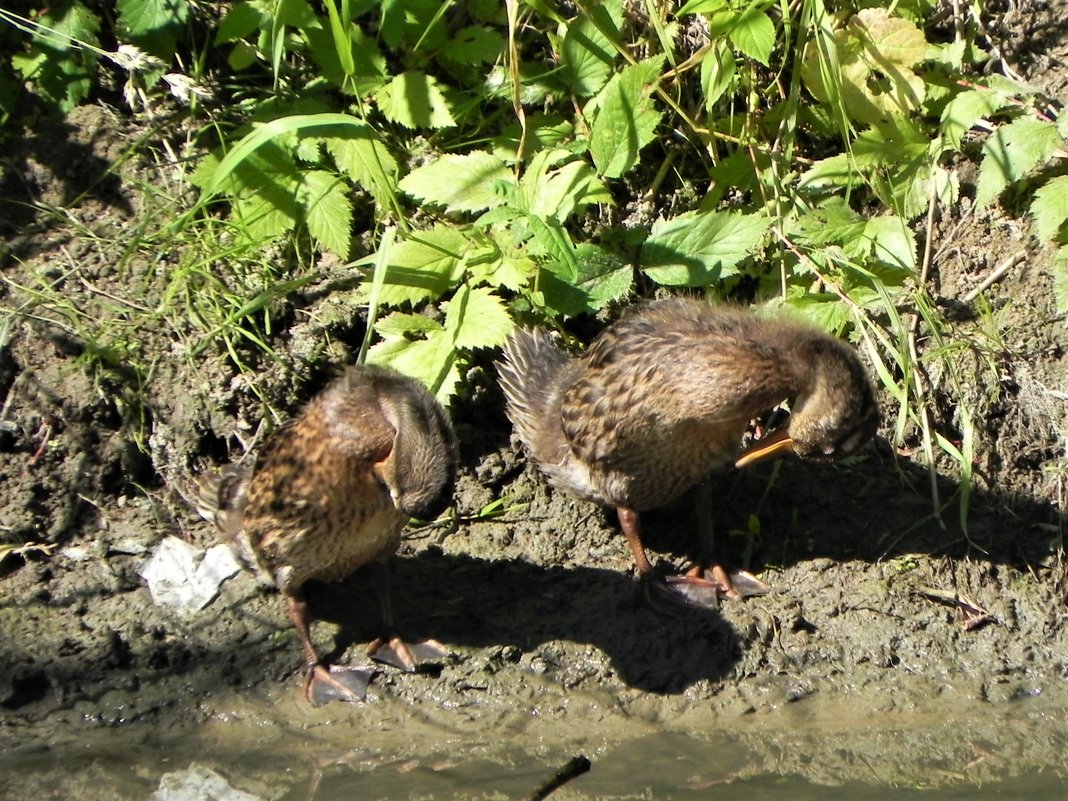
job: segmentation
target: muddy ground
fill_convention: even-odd
[[[280,599],[244,573],[230,580],[208,608],[187,618],[154,604],[137,570],[162,537],[173,534],[206,548],[215,536],[182,499],[194,469],[238,455],[264,415],[264,406],[219,354],[190,358],[172,331],[132,332],[158,345],[141,407],[130,397],[121,357],[109,371],[87,371],[84,331],[26,289],[47,284],[84,310],[120,307],[131,291],[149,308],[166,288],[166,266],[123,255],[123,237],[162,201],[105,174],[127,148],[129,121],[107,108],[90,105],[62,124],[39,126],[2,163],[5,210],[0,322],[0,541],[47,545],[0,561],[0,741],[27,754],[113,728],[142,731],[146,742],[197,730],[206,742],[223,742],[228,724],[274,741],[293,731],[334,743],[339,732],[360,732],[360,742],[428,755],[465,741],[479,753],[528,741],[545,750],[615,734],[730,729],[773,750],[779,769],[811,778],[865,776],[876,753],[892,781],[912,775],[918,756],[933,764],[968,766],[968,781],[1035,765],[1065,765],[1068,698],[1068,570],[1064,559],[1068,330],[1053,304],[1050,257],[1030,236],[1027,222],[1001,209],[975,210],[967,199],[940,219],[930,288],[966,347],[959,361],[981,413],[967,533],[961,527],[951,466],[941,465],[942,521],[933,516],[927,470],[913,450],[890,447],[893,405],[877,445],[846,465],[825,466],[789,461],[710,478],[719,556],[753,570],[774,587],[771,595],[665,617],[643,602],[624,541],[606,512],[551,491],[511,440],[489,355],[467,378],[467,394],[453,408],[464,458],[451,521],[413,531],[393,563],[396,611],[402,633],[436,637],[451,649],[441,670],[413,676],[382,668],[364,705],[311,709],[300,702],[299,652]],[[281,416],[295,409],[358,344],[363,325],[346,280],[324,268],[322,280],[302,289],[285,310],[293,324],[272,342],[282,360],[254,366],[260,392]],[[316,640],[332,660],[362,661],[362,645],[377,634],[378,608],[358,573],[341,584],[311,588]],[[648,518],[652,548],[667,565],[681,566],[696,518],[693,496]],[[951,723],[956,712],[989,712],[967,735],[912,739],[906,716]],[[1065,72],[1045,68],[1068,55],[1063,28],[1041,57],[1021,51],[1021,66],[1063,91]],[[958,610],[930,596],[929,590],[965,594],[990,613],[989,624],[966,631]],[[122,167],[124,176],[167,184],[167,168],[142,157]],[[1036,698],[1044,703],[1022,740],[997,722],[1015,709],[1024,720]],[[1015,266],[975,302],[962,298],[1001,262],[1018,256]],[[840,733],[798,744],[797,720]],[[952,407],[935,406],[935,421],[949,437],[956,430]],[[503,515],[485,518],[479,510],[504,497]]]

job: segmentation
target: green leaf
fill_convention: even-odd
[[[914,275],[918,269],[917,258],[917,245],[914,233],[903,218],[893,215],[885,215],[869,219],[865,226],[863,241],[868,243],[871,254],[888,265],[908,271]]]
[[[527,221],[535,243],[540,250],[556,262],[556,269],[562,273],[567,281],[574,281],[578,274],[578,266],[575,254],[575,248],[567,232],[560,223],[553,219],[548,219],[535,215],[528,215]]]
[[[591,104],[597,109],[591,126],[590,141],[590,152],[599,175],[608,178],[618,178],[631,169],[638,161],[640,149],[653,140],[662,114],[654,107],[650,96],[656,85],[663,62],[663,55],[627,67],[612,78]]]
[[[411,129],[421,128],[438,129],[455,126],[456,124],[444,95],[435,78],[421,72],[409,71],[395,77],[381,89],[377,96],[378,106],[387,119]]]
[[[445,330],[452,336],[454,347],[465,349],[496,347],[503,344],[515,325],[501,298],[485,287],[472,288],[463,283],[450,301],[446,305],[446,315]]]
[[[321,170],[313,170],[302,173],[297,195],[298,200],[305,209],[305,222],[311,235],[322,247],[346,260],[351,246],[352,209],[346,186],[336,175]]]
[[[411,238],[395,243],[390,250],[385,280],[379,298],[381,305],[392,306],[440,298],[458,283],[462,270],[462,259],[467,246],[467,240],[463,233],[451,226],[438,226],[431,229],[413,234]]]
[[[129,41],[141,46],[158,56],[168,58],[174,54],[176,36],[184,27],[189,17],[190,4],[182,0],[118,0],[117,6],[120,31],[124,32]]]
[[[1035,232],[1039,239],[1046,240],[1053,240],[1059,232],[1062,225],[1068,218],[1068,176],[1061,175],[1054,178],[1037,190],[1030,207],[1030,212],[1035,222]]]
[[[675,16],[680,17],[689,14],[708,13],[712,13],[723,10],[727,7],[727,0],[688,0],[679,10],[675,12]]]
[[[259,29],[262,24],[269,21],[268,16],[250,2],[238,2],[233,5],[220,22],[214,40],[215,44],[223,44],[243,39]]]
[[[656,282],[668,285],[693,286],[705,286],[737,272],[735,266],[757,247],[770,224],[768,218],[758,214],[749,215],[723,212],[688,212],[672,219],[657,221],[642,247],[640,265],[643,272]]]
[[[337,167],[370,193],[381,208],[390,208],[397,182],[398,164],[374,131],[366,124],[336,131],[333,135],[319,138],[333,158]]]
[[[768,67],[775,40],[775,25],[767,14],[754,4],[741,13],[729,30],[729,37],[735,47],[762,64]]]
[[[560,65],[559,76],[565,87],[573,94],[579,97],[590,97],[597,93],[608,80],[616,57],[616,52],[610,40],[599,31],[594,21],[587,16],[581,16],[567,23],[560,39]],[[616,22],[609,17],[612,31],[616,29]]]
[[[457,352],[450,337],[438,322],[428,326],[421,322],[415,324],[408,328],[403,327],[404,318],[411,321],[418,315],[402,315],[397,319],[398,315],[390,315],[378,322],[375,327],[384,339],[368,350],[368,363],[387,365],[425,384],[443,404],[449,400],[460,380]]]
[[[525,198],[523,206],[527,212],[535,216],[556,220],[561,223],[567,220],[579,207],[598,202],[605,203],[611,202],[611,195],[589,165],[582,160],[573,160],[556,169],[541,174],[535,169],[527,170],[520,182]]]
[[[507,199],[499,184],[514,184],[514,175],[499,158],[485,151],[474,151],[463,155],[447,154],[428,164],[412,171],[400,181],[400,188],[408,194],[422,201],[444,206],[447,212],[467,212],[484,210],[502,205]]]
[[[1002,93],[987,89],[972,89],[959,94],[947,103],[941,115],[941,125],[946,149],[959,150],[963,135],[980,119],[993,113],[1003,107],[1007,103],[1007,99]]]
[[[484,26],[470,26],[459,31],[451,43],[441,51],[441,57],[454,63],[473,66],[484,64],[492,64],[502,55],[506,43],[504,38],[499,32]]]
[[[976,202],[982,207],[996,199],[1009,183],[1017,181],[1035,167],[1047,162],[1064,143],[1055,123],[1030,117],[1021,117],[1010,124],[999,127],[987,140],[983,148],[984,154],[977,183]]]
[[[719,39],[705,56],[701,64],[701,84],[704,94],[706,107],[710,108],[734,83],[736,72],[736,61],[733,53],[724,40]]]
[[[629,293],[634,281],[633,267],[617,254],[597,245],[585,243],[576,247],[576,260],[579,266],[576,285],[582,288],[589,300],[590,310],[599,310],[609,303],[623,298]]]
[[[317,24],[300,27],[301,31],[307,42],[310,55],[319,66],[324,77],[348,95],[366,96],[377,92],[386,82],[388,78],[385,59],[379,49],[375,39],[356,26],[352,26],[347,30],[348,40],[341,47],[346,48],[339,51],[334,32]]]

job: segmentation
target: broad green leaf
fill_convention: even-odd
[[[52,8],[38,19],[42,27],[36,29],[32,39],[33,45],[47,51],[64,52],[75,50],[78,43],[99,44],[98,34],[100,26],[99,18],[80,0],[68,3],[50,4]]]
[[[819,191],[829,188],[858,186],[864,182],[854,162],[845,152],[836,155],[817,161],[805,172],[801,176],[798,184],[799,188]]]
[[[565,280],[574,281],[578,274],[578,267],[575,254],[575,247],[563,226],[555,220],[550,218],[544,218],[534,215],[528,215],[527,222],[534,239],[535,249],[545,254],[557,264],[556,269],[565,276]]]
[[[1035,222],[1035,233],[1041,240],[1053,240],[1059,232],[1062,225],[1068,218],[1068,176],[1061,175],[1054,178],[1036,190],[1034,199],[1030,207],[1030,212]]]
[[[299,28],[307,42],[309,53],[319,67],[323,76],[348,95],[364,96],[376,93],[389,79],[385,57],[381,53],[375,38],[356,26],[351,26],[348,32],[348,41],[343,44],[344,50],[340,50],[333,31],[317,23]]]
[[[775,25],[767,14],[754,4],[742,12],[729,30],[729,38],[736,48],[767,67],[775,41]]]
[[[674,13],[677,18],[688,14],[709,13],[720,11],[728,7],[727,0],[688,0],[679,10]]]
[[[437,50],[448,41],[445,21],[449,16],[440,14],[442,7],[440,0],[381,0],[381,35],[386,44],[395,49],[404,46],[414,49],[418,45],[421,51],[425,53]]]
[[[337,175],[319,170],[302,172],[298,195],[298,200],[305,209],[305,222],[311,235],[322,247],[346,260],[351,247],[352,209],[346,186]]]
[[[599,310],[610,302],[622,299],[628,294],[633,283],[633,269],[618,256],[596,245],[584,244],[576,248],[577,277],[569,279],[551,266],[541,274],[539,284],[542,294],[542,304],[546,312],[555,316],[570,317]]]
[[[688,212],[670,219],[657,221],[653,226],[649,237],[642,246],[640,264],[641,270],[653,280],[661,284],[687,286],[705,286],[736,273],[735,266],[758,246],[770,224],[769,218],[758,214],[748,215],[724,212]]]
[[[843,109],[853,119],[870,123],[895,115],[907,116],[919,110],[926,96],[926,86],[923,79],[911,68],[925,58],[927,45],[923,32],[912,22],[892,15],[884,8],[861,10],[833,32],[834,54],[818,39],[809,40],[803,56],[802,76],[806,86],[817,99]]]
[[[393,327],[390,314],[376,325],[376,331],[383,334],[383,340],[370,348],[368,352],[368,363],[387,365],[425,384],[441,402],[446,403],[455,391],[460,379],[457,354],[450,337],[438,323],[435,328],[427,328],[420,325],[399,333],[392,333],[388,330]]]
[[[1005,105],[1007,98],[999,92],[987,89],[972,89],[959,94],[946,104],[941,115],[941,124],[946,148],[950,150],[959,150],[963,135],[979,120],[995,112]]]
[[[632,266],[616,254],[596,245],[585,243],[576,247],[576,260],[579,266],[576,285],[582,288],[589,300],[590,310],[599,310],[612,301],[620,300],[628,294],[633,284],[634,276]]]
[[[406,336],[410,334],[425,334],[443,331],[441,323],[425,315],[412,313],[393,312],[375,323],[374,329],[384,336]]]
[[[917,272],[917,246],[914,233],[905,220],[894,215],[885,215],[869,219],[865,226],[863,241],[867,242],[871,253],[876,258],[894,267],[906,270],[913,274]]]
[[[499,184],[514,184],[514,175],[501,160],[492,154],[484,151],[474,151],[463,155],[447,154],[428,164],[414,170],[401,180],[399,186],[406,193],[422,201],[443,206],[449,212],[467,212],[484,210],[501,205],[506,201],[506,195]]]
[[[251,2],[238,2],[231,7],[219,24],[214,40],[215,44],[229,43],[246,37],[258,30],[261,25],[270,19]]]
[[[594,22],[588,16],[581,16],[570,21],[560,35],[560,65],[559,76],[565,87],[573,94],[579,97],[589,97],[597,93],[608,80],[617,55],[611,41],[600,32]],[[616,27],[613,22],[612,29]]]
[[[434,77],[421,72],[409,71],[396,76],[380,90],[377,96],[377,103],[384,116],[391,121],[412,129],[420,128],[437,129],[452,127],[456,124],[444,95]]]
[[[469,65],[492,64],[502,55],[506,43],[504,37],[498,32],[488,27],[475,25],[460,30],[449,45],[441,50],[442,58],[460,64]]]
[[[837,198],[823,207],[809,211],[797,218],[791,231],[801,243],[818,247],[833,243],[852,241],[863,234],[867,221]]]
[[[995,200],[1009,183],[1019,180],[1035,167],[1047,162],[1064,143],[1055,123],[1028,117],[1022,117],[1009,124],[999,127],[986,141],[983,148],[984,154],[977,183],[976,201],[981,207]]]
[[[173,55],[176,35],[180,32],[188,20],[190,3],[178,0],[118,0],[117,6],[120,29],[128,40],[142,46],[159,56],[168,58]]]
[[[786,294],[786,305],[814,324],[825,331],[834,332],[843,330],[850,323],[850,312],[846,305],[835,294],[812,292],[806,287],[791,285]]]
[[[338,130],[332,135],[320,139],[332,156],[337,167],[371,194],[380,207],[389,208],[397,183],[398,165],[378,136],[368,125]]]
[[[704,94],[706,107],[711,108],[716,102],[734,83],[736,72],[736,61],[733,53],[723,39],[717,41],[703,59],[701,65],[701,84]]]
[[[458,283],[462,269],[462,259],[468,243],[463,233],[451,226],[438,226],[429,230],[415,233],[411,238],[395,243],[390,250],[387,271],[378,301],[383,305],[392,306],[440,298]]]
[[[656,85],[663,62],[663,55],[627,67],[612,78],[598,95],[594,104],[596,109],[590,132],[590,152],[599,175],[608,178],[618,178],[631,169],[638,161],[640,149],[655,138],[655,130],[663,114],[653,106],[650,96]]]
[[[452,338],[455,347],[466,349],[496,347],[503,344],[515,325],[501,298],[485,287],[472,288],[463,283],[446,305],[446,316],[445,329]]]
[[[594,203],[611,203],[611,195],[589,165],[582,160],[573,160],[556,169],[542,174],[534,184],[528,187],[530,191],[527,207],[528,213],[563,223],[580,207]]]

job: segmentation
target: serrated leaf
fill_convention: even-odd
[[[503,345],[515,325],[501,298],[485,287],[472,288],[464,283],[447,303],[445,329],[452,338],[455,348],[471,349]]]
[[[390,77],[387,73],[385,58],[380,52],[376,39],[355,25],[347,29],[348,41],[340,46],[348,48],[339,52],[333,33],[317,23],[298,27],[308,44],[308,51],[320,69],[322,75],[347,95],[365,96],[377,93]]]
[[[559,76],[565,87],[573,94],[579,97],[589,97],[597,93],[609,79],[616,54],[609,39],[600,32],[594,22],[588,16],[580,16],[566,24],[560,36],[560,65]]]
[[[387,84],[381,88],[377,96],[377,101],[379,108],[387,119],[411,129],[423,128],[436,129],[452,127],[456,124],[444,95],[434,77],[421,72],[409,71],[396,76]]]
[[[370,126],[362,124],[352,128],[340,129],[327,136],[314,136],[312,140],[322,143],[331,155],[337,168],[370,193],[381,207],[388,208],[397,182],[398,165],[396,161]]]
[[[347,259],[351,245],[352,209],[346,186],[336,175],[320,170],[302,172],[297,197],[304,209],[305,220],[309,233],[322,247],[343,259]]]
[[[706,54],[701,63],[701,84],[704,95],[706,107],[710,107],[733,85],[736,73],[736,61],[733,53],[724,40],[717,40],[712,49]]]
[[[806,319],[823,330],[831,332],[839,331],[846,327],[850,321],[850,313],[848,308],[835,294],[811,292],[808,288],[792,285],[787,292],[786,305],[797,312]]]
[[[1039,239],[1046,240],[1053,240],[1059,232],[1062,225],[1068,218],[1068,176],[1057,176],[1035,191],[1035,195],[1030,207],[1030,212],[1034,219],[1035,225],[1035,232]]]
[[[526,210],[533,215],[563,223],[581,206],[599,202],[611,202],[611,196],[604,184],[595,174],[589,164],[580,160],[572,160],[557,169],[540,174],[531,184],[527,177],[537,174],[530,170],[525,174],[522,183],[527,191]]]
[[[850,241],[862,235],[867,221],[843,203],[838,201],[829,203],[824,207],[809,211],[797,218],[791,231],[796,233],[796,238],[802,243],[817,247],[821,247],[828,244]]]
[[[691,286],[704,286],[736,273],[735,266],[756,248],[770,224],[769,218],[757,214],[751,215],[723,212],[688,212],[672,219],[657,221],[642,247],[640,265],[643,272],[656,282],[668,285]]]
[[[427,331],[425,338],[409,339],[403,336],[391,336],[371,347],[368,352],[368,363],[387,365],[425,384],[443,404],[454,394],[460,379],[458,355],[448,334],[443,330]]]
[[[117,6],[120,28],[129,40],[142,46],[159,56],[168,57],[173,54],[175,37],[188,20],[189,14],[189,3],[176,0],[118,0]]]
[[[378,301],[388,307],[440,298],[459,282],[464,252],[467,246],[467,239],[459,230],[448,226],[438,226],[429,230],[414,233],[411,238],[397,242],[390,248],[386,275]]]
[[[575,255],[574,245],[565,229],[557,221],[540,217],[535,215],[528,215],[527,222],[534,240],[532,249],[535,253],[540,252],[545,254],[556,263],[555,269],[563,275],[568,282],[574,281],[578,273],[578,267]]]
[[[466,212],[479,211],[496,207],[505,203],[507,197],[500,184],[514,184],[514,175],[499,158],[485,151],[475,151],[467,154],[445,154],[429,164],[415,169],[401,180],[399,186],[407,194],[426,202],[443,206],[449,212]]]
[[[914,233],[903,218],[893,215],[885,215],[869,219],[865,226],[863,241],[867,242],[871,253],[876,258],[895,268],[906,270],[911,274],[915,274],[918,268],[917,261],[917,246]]]
[[[256,31],[267,18],[258,7],[249,2],[242,1],[234,4],[220,22],[214,40],[215,44],[223,44],[242,39]]]
[[[32,40],[35,47],[54,52],[67,52],[78,48],[77,42],[83,42],[92,45],[99,45],[98,33],[100,26],[99,18],[80,0],[74,2],[61,4],[44,14],[38,19],[42,27],[35,29]]]
[[[631,169],[638,161],[640,149],[655,138],[655,130],[662,116],[654,107],[650,96],[656,85],[663,62],[663,55],[627,67],[612,78],[598,95],[594,104],[597,110],[592,122],[589,142],[590,152],[599,175],[608,178],[618,178]]]
[[[469,65],[492,64],[501,56],[505,46],[505,39],[500,33],[488,27],[475,25],[465,28],[459,31],[451,43],[441,51],[441,57],[457,64]]]
[[[375,330],[385,337],[406,336],[413,333],[424,334],[443,331],[443,327],[440,322],[421,314],[398,312],[393,312],[379,319],[375,324]]]
[[[775,40],[774,24],[767,14],[754,4],[742,12],[729,30],[729,37],[735,48],[768,67]]]
[[[972,89],[959,94],[947,103],[941,115],[941,125],[944,139],[947,149],[958,150],[964,134],[980,119],[993,113],[1004,106],[1007,100],[1001,93],[987,89]]]
[[[576,285],[582,289],[589,299],[590,310],[598,310],[604,307],[607,303],[621,299],[627,295],[632,287],[634,278],[632,266],[616,254],[596,245],[585,243],[576,247],[576,260],[579,266]]]
[[[987,140],[983,148],[984,154],[977,183],[976,201],[981,207],[995,200],[1009,183],[1017,181],[1035,167],[1048,161],[1065,142],[1054,123],[1029,117],[1022,117],[1009,124],[999,127]]]

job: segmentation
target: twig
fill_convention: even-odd
[[[591,767],[591,761],[586,757],[581,755],[572,758],[563,766],[559,769],[531,794],[526,797],[525,801],[542,801],[553,792],[571,780],[588,772]]]
[[[962,299],[965,302],[969,302],[975,299],[978,295],[986,290],[1003,277],[1011,269],[1024,260],[1025,255],[1022,251],[1008,257],[1004,260],[977,286],[964,295]]]

